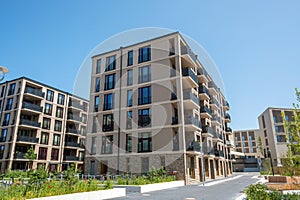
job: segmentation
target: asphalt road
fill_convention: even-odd
[[[183,200],[187,198],[193,198],[197,200],[216,200],[220,199],[225,200],[234,200],[240,196],[245,187],[251,184],[255,183],[260,179],[256,178],[259,174],[257,173],[237,173],[231,178],[227,178],[227,181],[223,182],[218,180],[219,181],[209,182],[206,186],[198,185],[193,185],[181,187],[152,192],[142,194],[138,193],[132,193],[127,195],[126,197],[116,198],[113,200],[133,200],[137,199],[154,200]]]

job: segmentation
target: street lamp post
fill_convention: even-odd
[[[269,150],[266,152],[268,153],[268,157],[269,157],[272,171],[272,175],[274,176],[273,161],[272,163],[271,151]]]

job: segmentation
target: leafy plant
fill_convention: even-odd
[[[33,160],[35,160],[37,156],[34,151],[34,149],[32,145],[31,146],[26,153],[25,152],[24,158],[29,160],[27,164],[28,168],[28,169],[32,169],[33,164]]]

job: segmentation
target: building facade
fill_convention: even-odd
[[[262,158],[261,151],[260,153],[258,142],[258,138],[260,137],[262,138],[260,129],[253,129],[251,130],[240,130],[234,131],[234,135],[235,145],[236,146],[235,151],[237,152],[235,155],[235,160],[236,160],[233,164],[233,170],[236,171],[259,171],[259,166],[257,158]]]
[[[152,168],[164,167],[168,173],[175,172],[178,179],[201,181],[205,179],[213,179],[217,177],[230,175],[232,171],[232,162],[230,154],[230,149],[234,148],[232,131],[228,125],[231,119],[228,113],[229,105],[224,96],[183,38],[178,32],[167,35],[101,54],[92,57],[92,70],[90,96],[90,105],[86,144],[85,173],[97,175],[109,174],[122,174],[126,173],[139,174],[147,173]]]
[[[85,149],[83,145],[86,133],[87,119],[88,101],[60,90],[38,82],[25,77],[22,77],[17,79],[5,82],[0,84],[0,121],[1,125],[0,130],[0,168],[2,173],[8,169],[14,170],[17,169],[23,170],[28,168],[28,159],[24,158],[25,154],[32,146],[37,156],[32,165],[33,168],[43,165],[53,171],[66,169],[71,163],[75,164],[76,169],[83,169],[83,162]]]
[[[280,166],[282,165],[281,158],[287,157],[286,156],[287,148],[286,131],[283,125],[284,121],[281,114],[284,113],[285,119],[285,120],[289,121],[293,120],[293,109],[285,108],[272,108],[270,107],[265,110],[258,118],[259,125],[260,129],[262,132],[262,145],[264,149],[264,154],[266,158],[268,154],[269,149],[270,150],[274,165]]]

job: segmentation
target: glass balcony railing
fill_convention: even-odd
[[[232,132],[232,129],[229,127],[228,127],[224,130],[227,132]]]
[[[65,161],[79,161],[79,157],[75,156],[69,156],[65,155],[64,158]]]
[[[189,100],[190,99],[191,100],[199,106],[200,106],[200,100],[191,92],[184,92],[183,95],[183,99],[185,100]]]
[[[27,102],[23,102],[22,104],[22,108],[28,109],[40,112],[42,112],[43,109],[44,108],[38,105]]]
[[[231,120],[231,117],[229,113],[226,113],[225,118],[226,119]]]
[[[210,100],[210,104],[214,104],[218,107],[219,107],[219,103],[215,98],[211,98]]]
[[[199,86],[198,90],[199,94],[203,94],[204,93],[209,96],[210,96],[209,90],[205,87],[207,86]]]
[[[213,115],[211,120],[213,121],[217,121],[217,122],[221,123],[221,118],[217,116]]]
[[[20,121],[20,125],[24,125],[31,126],[39,128],[41,127],[41,123],[34,121],[25,119],[21,119]]]
[[[45,93],[40,90],[34,88],[28,87],[26,87],[24,92],[27,93],[32,94],[36,96],[38,96],[44,98],[45,94]]]
[[[201,152],[201,146],[200,142],[196,141],[191,141],[193,142],[189,142],[187,145],[187,151],[192,151]]]
[[[200,108],[200,113],[206,113],[210,115],[211,115],[211,112],[209,108],[205,106]]]
[[[18,152],[14,154],[14,158],[17,159],[26,159],[24,157],[26,153],[24,152]]]
[[[192,68],[183,68],[182,71],[182,75],[185,76],[189,76],[192,80],[196,82],[197,85],[198,83],[198,79],[196,75],[191,69]]]
[[[196,117],[189,116],[185,116],[185,124],[189,125],[190,124],[195,126],[199,128],[201,128],[201,121],[200,120],[195,118]]]
[[[210,76],[209,75],[205,69],[199,68],[198,67],[197,72],[198,77],[200,75],[204,75],[206,77]]]
[[[207,126],[203,126],[202,129],[202,133],[208,133],[212,134],[213,132],[213,131],[212,127],[210,127],[206,125]]]
[[[214,149],[211,147],[204,146],[203,149],[203,153],[207,155],[214,155],[215,153],[214,154]]]
[[[229,101],[224,101],[223,104],[223,106],[230,107],[230,106],[228,102]]]
[[[84,106],[77,102],[70,101],[69,104],[70,107],[74,107],[82,110],[84,109]]]
[[[68,119],[73,120],[80,122],[82,121],[81,117],[77,115],[69,114],[68,117]]]
[[[172,125],[174,125],[178,124],[178,116],[174,116],[173,118],[172,116]]]
[[[69,142],[69,141],[65,143],[65,146],[75,147],[79,147],[77,148],[81,147],[81,144],[77,142]]]
[[[193,53],[191,49],[189,47],[185,46],[181,46],[181,54],[184,55],[188,54],[195,63],[196,63],[197,57],[197,55]]]
[[[67,128],[66,131],[67,133],[71,133],[78,134],[78,130],[77,129]]]
[[[218,88],[216,84],[212,81],[208,83],[208,87],[210,88],[214,88],[214,89],[218,90]]]
[[[39,141],[39,139],[35,137],[23,136],[18,136],[17,139],[17,141],[24,142],[34,143],[38,143]]]
[[[224,152],[221,150],[214,150],[215,156],[218,157],[224,157]]]

